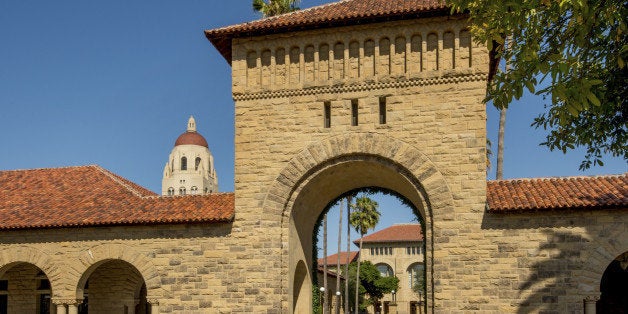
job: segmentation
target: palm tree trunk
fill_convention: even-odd
[[[345,305],[344,309],[345,313],[349,314],[349,274],[350,252],[350,229],[351,231],[350,220],[351,209],[350,205],[352,200],[352,196],[348,196],[347,199],[347,248],[346,253],[345,276],[345,300],[344,305]]]
[[[504,142],[505,125],[506,119],[506,108],[502,108],[500,111],[499,127],[498,134],[498,147],[497,152],[496,175],[496,179],[503,179],[503,164]]]
[[[339,277],[340,273],[340,252],[341,246],[342,220],[344,201],[344,199],[341,199],[339,209],[338,235],[337,248],[337,254],[336,281],[336,292],[335,291],[336,308],[335,313],[340,314],[340,296],[337,292],[341,291],[340,290],[340,281]]]
[[[496,179],[503,179],[503,165],[504,143],[504,138],[506,118],[506,112],[507,108],[500,108],[500,115],[498,135],[498,149],[497,153],[496,174]],[[505,42],[504,50],[507,51],[511,44],[512,36],[507,36]],[[510,63],[507,58],[505,61],[505,71],[507,74],[510,69]]]
[[[323,232],[323,256],[324,254],[323,261],[324,265],[323,266],[324,283],[323,300],[322,304],[323,308],[323,314],[327,314],[327,308],[328,308],[327,304],[328,298],[327,299],[328,291],[328,284],[327,261],[327,214],[325,214],[323,224],[324,231]]]
[[[358,258],[357,262],[356,279],[355,283],[356,287],[355,294],[355,314],[358,314],[359,302],[359,286],[360,270],[361,254],[363,233],[361,233],[359,248]]]

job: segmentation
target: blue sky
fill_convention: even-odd
[[[204,37],[203,30],[234,24],[260,18],[251,8],[251,0],[239,0],[226,2],[205,0],[171,1],[129,1],[115,0],[104,2],[66,0],[62,1],[0,1],[0,170],[54,167],[97,164],[154,191],[160,191],[162,172],[169,153],[178,135],[185,131],[187,118],[194,114],[200,134],[206,137],[215,160],[221,191],[233,191],[234,135],[234,113],[231,95],[230,68],[227,63]],[[530,127],[533,118],[544,109],[542,98],[527,95],[519,102],[512,105],[508,113],[504,170],[506,178],[607,174],[627,172],[626,162],[619,158],[605,158],[606,165],[582,172],[577,169],[583,156],[583,151],[553,152],[537,145],[544,139],[544,132]],[[488,130],[490,139],[496,144],[498,114],[493,108],[488,108]],[[329,2],[322,0],[303,0],[302,8]],[[492,169],[489,179],[495,177]],[[400,206],[391,203],[383,206]]]

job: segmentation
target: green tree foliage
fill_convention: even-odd
[[[264,17],[269,17],[299,10],[298,3],[299,5],[299,0],[253,0],[252,5],[253,9],[258,12],[262,13]]]
[[[497,108],[506,108],[513,99],[519,99],[526,89],[531,93],[544,96],[547,110],[536,118],[532,125],[548,131],[545,142],[541,143],[551,150],[557,149],[565,152],[578,146],[587,150],[580,168],[585,169],[593,165],[602,165],[602,153],[608,153],[628,160],[628,69],[626,65],[628,58],[627,29],[628,3],[624,0],[532,0],[510,1],[476,0],[448,0],[454,11],[470,13],[471,31],[476,41],[487,44],[492,56],[492,68],[496,70],[498,59],[508,60],[511,66],[509,71],[497,72],[491,77],[486,101],[492,101]],[[504,39],[512,35],[512,45],[504,50]]]
[[[359,309],[364,310],[369,306],[376,303],[379,300],[383,298],[384,294],[387,294],[394,290],[398,291],[399,287],[399,280],[396,276],[382,277],[376,266],[369,261],[360,262],[360,283],[358,288],[359,294]],[[349,285],[351,290],[355,290],[356,275],[358,267],[357,266],[357,262],[352,262],[349,266]],[[355,310],[353,306],[351,310]]]

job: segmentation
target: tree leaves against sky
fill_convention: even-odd
[[[298,5],[300,1],[298,0],[253,0],[252,5],[254,11],[261,12],[264,17],[269,17],[295,11],[299,9]]]
[[[598,0],[533,0],[511,1],[476,0],[450,0],[453,10],[469,12],[471,19],[471,31],[476,41],[487,44],[494,57],[509,60],[512,66],[509,72],[496,72],[489,85],[486,101],[492,101],[497,108],[505,108],[515,99],[521,98],[525,90],[542,97],[547,101],[546,111],[538,116],[532,125],[547,130],[546,140],[542,144],[553,150],[567,151],[576,147],[585,147],[586,153],[580,167],[586,169],[593,165],[603,165],[602,158],[603,153],[628,159],[628,67],[628,51],[627,36],[628,2],[617,0],[606,1]],[[512,35],[512,47],[505,52],[502,46],[507,35]]]

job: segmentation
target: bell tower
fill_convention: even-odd
[[[215,171],[213,157],[209,150],[207,142],[203,136],[197,132],[195,119],[191,115],[187,124],[187,130],[177,138],[164,169],[162,183],[162,195],[174,196],[172,195],[203,194],[218,192],[217,176]]]

